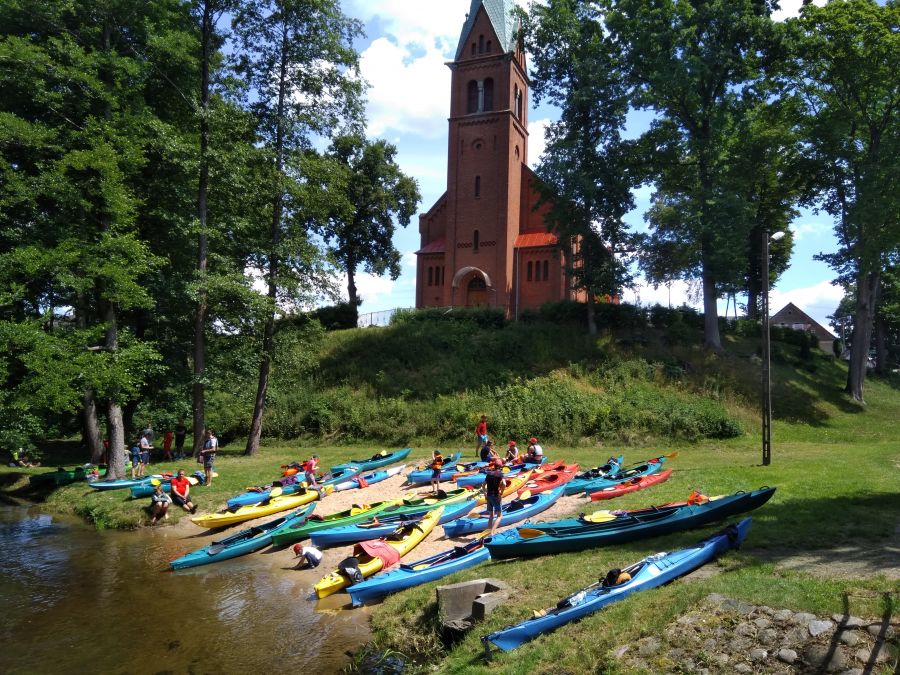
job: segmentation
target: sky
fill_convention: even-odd
[[[356,43],[360,53],[362,74],[369,84],[367,110],[369,138],[384,138],[398,147],[397,161],[404,172],[417,179],[422,197],[418,213],[425,213],[446,190],[448,117],[450,104],[450,70],[445,64],[453,59],[470,0],[343,0],[343,12],[362,21],[367,36]],[[833,313],[844,292],[830,283],[835,275],[824,263],[813,260],[815,253],[836,251],[832,219],[827,214],[804,210],[791,225],[795,243],[791,266],[771,290],[770,303],[772,314],[791,301],[828,328],[827,315]],[[408,227],[398,229],[393,242],[402,255],[402,272],[397,280],[360,273],[356,281],[363,301],[360,314],[415,306],[415,251],[419,248],[418,217],[414,216]],[[623,300],[649,306],[655,303],[701,307],[699,293],[682,281],[656,288],[645,284],[624,291]],[[543,132],[546,125],[557,117],[555,110],[545,105],[529,110],[528,164],[534,168],[544,148]],[[625,218],[634,228],[644,230],[643,215],[649,204],[650,188],[636,190],[636,208]],[[797,14],[802,0],[786,0],[775,17],[779,20]],[[631,117],[632,124],[639,128],[645,118],[640,112]],[[725,310],[724,300],[720,305],[720,314]],[[525,8],[526,0],[516,0]]]

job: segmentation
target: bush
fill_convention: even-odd
[[[451,308],[429,308],[396,312],[391,319],[391,325],[415,322],[468,322],[483,328],[503,328],[506,323],[505,309],[498,307],[455,307]]]
[[[357,328],[358,314],[358,306],[348,302],[326,307],[319,308],[314,311],[309,313],[310,317],[319,321],[326,330],[339,330],[353,328]]]
[[[832,349],[833,353],[836,358],[840,358],[840,357],[843,352],[844,348],[843,341],[838,338],[833,341],[832,345]]]

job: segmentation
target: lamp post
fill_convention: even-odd
[[[771,405],[770,349],[769,296],[769,247],[770,241],[777,241],[784,237],[785,233],[781,231],[775,232],[770,236],[767,229],[763,229],[761,274],[762,288],[762,330],[763,344],[762,367],[762,464],[767,467],[771,462],[771,422],[772,418]]]

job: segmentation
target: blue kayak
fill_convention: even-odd
[[[334,491],[341,491],[351,489],[367,487],[370,484],[378,483],[401,473],[405,466],[401,464],[399,466],[367,473],[363,473],[353,476],[346,480],[341,481],[334,484]]]
[[[130,488],[144,484],[150,484],[151,479],[156,478],[161,480],[164,476],[160,474],[156,474],[134,479],[128,479],[101,481],[94,481],[89,484],[94,489],[102,491],[120,489]]]
[[[569,622],[580,619],[612,603],[626,598],[633,593],[663,585],[700,567],[731,548],[737,548],[748,534],[752,519],[746,518],[736,525],[732,525],[692,547],[672,552],[654,554],[622,570],[630,575],[630,579],[617,584],[607,585],[604,579],[560,601],[556,606],[540,612],[537,616],[482,637],[487,655],[492,644],[504,651],[509,651],[542,634],[553,630]]]
[[[484,547],[483,540],[476,539],[462,546],[457,546],[424,559],[407,564],[401,564],[400,567],[388,572],[379,574],[349,587],[348,591],[354,607],[359,606],[370,600],[375,600],[395,592],[447,576],[452,573],[475,565],[490,558],[489,551]]]
[[[227,505],[228,509],[235,509],[243,506],[256,504],[265,500],[269,495],[273,487],[282,487],[282,495],[289,495],[297,492],[304,488],[305,480],[298,474],[296,482],[285,485],[286,478],[276,479],[271,485],[247,491],[228,500]],[[340,482],[345,481],[357,475],[359,470],[355,467],[351,467],[326,474],[320,480],[316,480],[319,486],[334,485]]]
[[[314,502],[300,508],[293,512],[260,525],[247,528],[228,537],[171,561],[170,566],[174,570],[203,565],[237,557],[256,551],[270,544],[274,533],[291,525],[303,522],[309,518],[316,506]]]
[[[442,482],[451,480],[454,474],[461,470],[456,466],[462,455],[461,451],[457,451],[445,459],[439,480]],[[433,470],[429,467],[415,469],[407,475],[407,482],[412,485],[426,484],[431,482]]]
[[[621,483],[628,480],[658,473],[662,468],[667,456],[663,455],[620,470],[614,473],[581,483],[579,487],[582,493],[588,496],[592,493]],[[678,454],[673,452],[672,456]]]
[[[332,473],[344,469],[355,467],[361,472],[369,471],[376,468],[379,468],[404,459],[410,454],[411,448],[409,447],[390,453],[379,453],[367,459],[353,459],[346,463],[333,466],[329,469]]]
[[[620,455],[617,457],[610,457],[606,464],[585,471],[578,474],[570,481],[565,486],[564,495],[569,496],[575,494],[583,493],[589,484],[592,482],[618,472],[622,469],[622,465],[624,461],[624,456]]]
[[[155,487],[152,482],[148,480],[130,488],[130,498],[133,499],[147,497],[153,494]],[[187,477],[191,482],[191,486],[203,485],[205,481],[205,476],[203,472],[199,470]],[[158,477],[161,481],[162,488],[165,493],[171,493],[171,477],[167,477],[163,480]]]
[[[431,510],[444,504],[438,503],[415,511],[395,516],[378,514],[377,523],[372,521],[320,530],[311,534],[311,542],[314,546],[321,547],[365,541],[389,535],[398,528],[406,524],[420,520]],[[476,502],[473,498],[444,506],[444,510],[439,519],[437,525],[448,523],[469,513],[476,506]]]
[[[456,479],[456,484],[460,487],[470,487],[475,488],[483,485],[486,478],[486,473],[480,470],[476,473],[473,473],[465,476],[461,476]],[[503,475],[510,477],[520,474],[522,471],[531,470],[541,465],[534,463],[521,463],[509,465],[510,470]],[[485,467],[488,463],[480,463]],[[480,469],[483,467],[476,467]]]
[[[547,509],[561,497],[564,491],[561,486],[550,491],[544,492],[522,499],[518,499],[502,504],[502,510],[501,525],[507,525],[522,521]],[[444,536],[449,537],[457,537],[486,530],[488,526],[489,516],[485,514],[480,514],[454,520],[444,526]]]

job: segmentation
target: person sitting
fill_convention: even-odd
[[[431,480],[430,482],[433,494],[437,494],[439,490],[441,473],[443,469],[444,459],[439,449],[435,449],[433,452],[432,461],[430,467],[432,471]]]
[[[154,479],[154,492],[151,496],[151,505],[150,512],[152,517],[150,525],[155,525],[160,518],[168,519],[168,508],[172,501],[168,494],[164,492],[161,481]]]
[[[171,498],[174,503],[192,514],[196,512],[197,507],[193,504],[189,494],[190,490],[190,483],[188,478],[186,478],[184,470],[179,469],[177,475],[171,479]]]
[[[39,465],[39,463],[36,464],[29,461],[27,454],[23,448],[16,449],[13,449],[11,453],[12,457],[12,461],[11,466],[26,468],[32,468]]]
[[[519,450],[515,441],[510,440],[508,443],[508,448],[506,454],[505,460],[507,464],[511,464],[519,462]]]
[[[543,461],[544,455],[542,447],[538,442],[537,438],[533,437],[529,439],[529,445],[527,449],[525,460],[530,463],[541,464]]]

